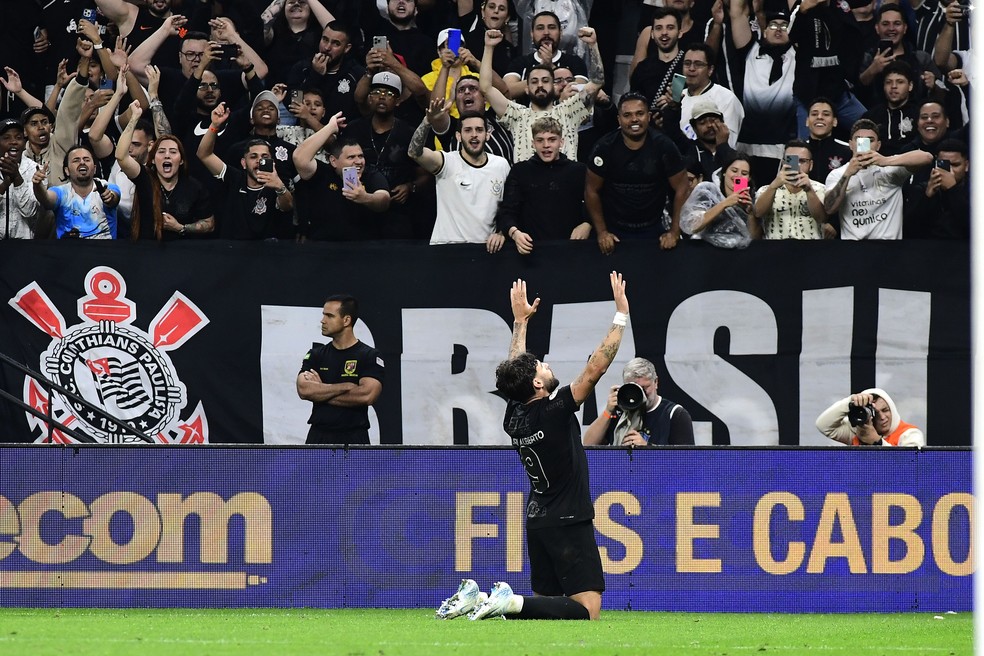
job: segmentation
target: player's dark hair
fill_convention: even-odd
[[[525,402],[531,398],[535,392],[533,381],[536,375],[536,367],[537,359],[532,353],[524,352],[513,358],[501,362],[497,367],[495,372],[496,380],[496,388],[509,399],[521,403]]]
[[[324,303],[333,302],[339,302],[339,312],[341,316],[347,316],[351,318],[353,328],[358,320],[359,314],[358,302],[356,298],[350,295],[344,294],[336,294],[328,297]]]

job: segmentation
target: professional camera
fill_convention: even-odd
[[[620,409],[627,413],[632,412],[641,408],[646,404],[647,400],[645,392],[641,386],[635,383],[625,383],[618,388],[617,395],[617,403]]]
[[[851,427],[859,427],[873,421],[876,415],[876,410],[872,404],[862,405],[857,405],[850,402],[847,416]]]

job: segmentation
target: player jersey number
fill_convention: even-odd
[[[520,447],[518,451],[533,491],[537,493],[545,493],[549,488],[549,482],[538,455],[534,449],[530,447]]]

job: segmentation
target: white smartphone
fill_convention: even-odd
[[[863,153],[870,152],[871,148],[871,141],[870,137],[856,137],[856,153]]]
[[[373,36],[373,48],[375,49],[386,50],[388,46],[388,40],[386,36]]]
[[[357,188],[359,185],[358,171],[356,167],[345,167],[342,172],[343,184],[345,188]]]

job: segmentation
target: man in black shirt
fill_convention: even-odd
[[[423,185],[429,182],[429,176],[408,156],[407,152],[415,128],[393,115],[400,100],[402,85],[400,78],[392,72],[385,71],[374,74],[368,98],[371,111],[371,116],[356,120],[345,131],[345,137],[355,139],[361,146],[366,162],[366,170],[384,175],[392,199],[388,214],[381,226],[381,237],[389,239],[413,239],[414,215],[420,211],[414,197],[417,185]]]
[[[226,183],[226,202],[222,204],[219,216],[219,233],[222,238],[250,240],[260,239],[293,238],[295,230],[293,224],[293,197],[291,191],[278,175],[274,162],[272,145],[265,140],[255,138],[247,142],[242,150],[239,169],[230,167],[214,153],[216,135],[229,117],[230,111],[221,103],[212,113],[212,124],[203,137],[197,152],[198,157],[210,173]]]
[[[604,339],[589,358],[584,370],[570,385],[561,387],[551,368],[526,350],[527,322],[537,310],[540,298],[529,304],[525,281],[516,280],[510,294],[514,323],[508,358],[496,368],[496,388],[508,398],[503,425],[519,455],[530,481],[526,525],[531,584],[535,596],[516,596],[507,583],[497,582],[486,600],[481,601],[474,581],[464,580],[458,591],[437,610],[438,617],[450,618],[460,615],[465,607],[474,607],[468,618],[475,620],[506,615],[519,619],[598,619],[605,583],[593,526],[594,512],[590,493],[588,467],[576,415],[577,408],[588,398],[615,358],[627,323],[629,309],[623,277],[614,271],[609,276],[617,311]]]
[[[583,163],[568,159],[561,151],[563,140],[563,127],[553,116],[536,119],[531,127],[535,151],[535,156],[512,167],[505,183],[504,196],[496,215],[496,223],[499,231],[514,242],[519,253],[530,254],[537,240],[587,239],[592,228],[586,219],[583,207],[583,192],[586,168]]]
[[[619,131],[611,133],[598,141],[589,165],[584,194],[586,208],[595,229],[600,251],[605,254],[611,254],[622,237],[658,239],[662,249],[675,248],[680,236],[679,220],[680,210],[689,192],[684,164],[677,148],[668,136],[649,129],[649,100],[641,94],[630,92],[620,98],[618,111]],[[673,193],[672,223],[668,230],[663,227],[663,213],[668,196]]]
[[[824,184],[830,172],[847,163],[853,156],[851,149],[847,143],[833,137],[833,133],[838,121],[832,101],[822,97],[818,97],[811,102],[804,125],[808,133],[808,144],[814,161],[810,174],[811,179]]]
[[[334,115],[323,128],[303,141],[293,153],[294,163],[301,180],[297,183],[295,196],[301,227],[301,236],[313,240],[347,241],[380,239],[379,214],[388,211],[391,199],[386,180],[381,174],[365,170],[365,158],[361,146],[354,140],[338,138],[339,129],[344,126],[344,119],[340,111]],[[329,165],[319,161],[314,157],[329,140]]]
[[[305,89],[316,88],[321,90],[324,101],[326,117],[341,111],[348,120],[353,120],[360,115],[355,98],[355,90],[359,81],[365,73],[365,69],[350,53],[352,49],[352,39],[351,28],[342,22],[337,20],[328,23],[323,31],[319,46],[319,52],[309,61],[298,61],[288,74],[287,83],[291,89]]]
[[[333,339],[328,345],[314,343],[306,355],[296,381],[299,398],[314,402],[306,444],[369,444],[368,406],[373,405],[381,393],[384,376],[384,363],[378,351],[355,338],[353,327],[358,320],[358,302],[354,297],[346,295],[332,295],[325,301],[321,325],[322,334]]]

